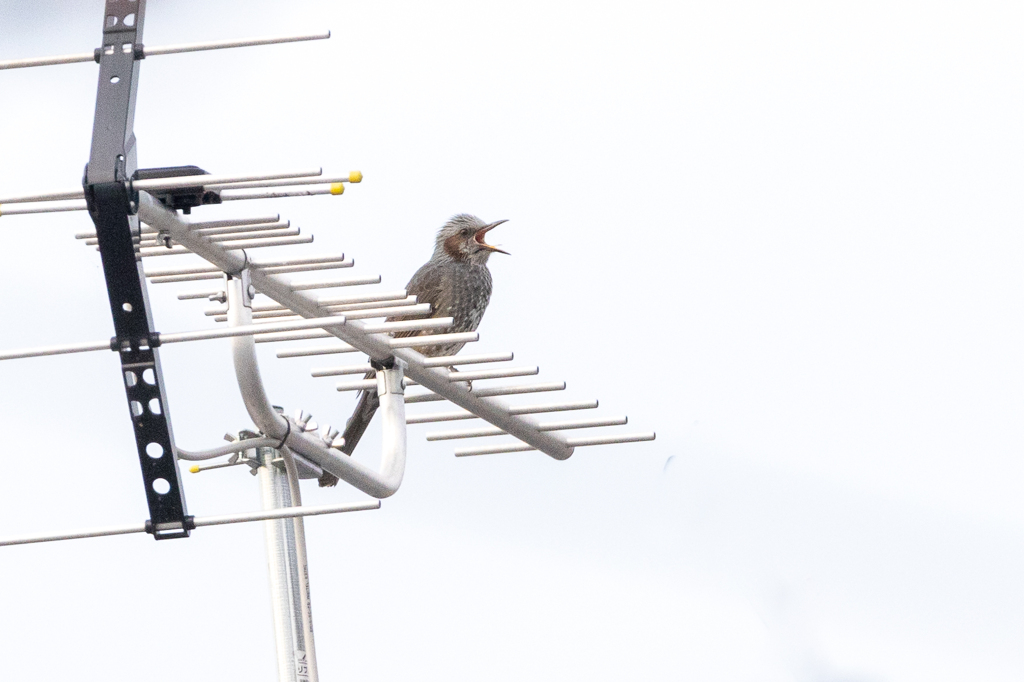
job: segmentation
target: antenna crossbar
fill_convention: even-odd
[[[355,320],[342,327],[335,327],[326,332],[357,348],[377,361],[394,357],[399,358],[407,364],[406,375],[426,388],[477,415],[508,433],[557,459],[567,459],[573,451],[558,435],[538,431],[522,419],[510,415],[497,404],[483,399],[463,383],[450,381],[447,370],[422,366],[424,356],[414,349],[421,345],[414,336],[400,341],[412,341],[408,348],[396,348],[384,334],[415,323],[428,324],[431,320],[385,323],[370,325]],[[175,241],[228,273],[240,273],[246,266],[243,257],[236,252],[227,250],[220,245],[207,242],[191,232],[187,224],[147,194],[140,193],[139,214],[144,221],[169,233]],[[293,285],[275,275],[256,270],[250,270],[251,282],[256,290],[304,317],[315,318],[331,314],[314,299],[295,289]],[[310,332],[317,335],[324,332]]]

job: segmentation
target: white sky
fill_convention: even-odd
[[[567,399],[600,398],[602,415],[630,414],[630,430],[657,430],[655,443],[582,449],[565,463],[530,453],[461,460],[413,426],[406,484],[381,510],[307,521],[320,676],[322,680],[793,680],[797,682],[1018,679],[1024,676],[1023,360],[1024,234],[1020,227],[1024,148],[1024,14],[1017,3],[622,3],[515,2],[234,3],[150,2],[144,41],[151,45],[332,29],[328,42],[154,58],[143,62],[136,126],[142,167],[193,163],[219,173],[314,166],[366,173],[344,196],[233,206],[236,216],[280,212],[317,236],[314,252],[341,251],[397,289],[429,255],[434,231],[453,212],[511,221],[491,234],[514,255],[492,258],[495,288],[478,351],[515,350],[518,364],[540,364],[543,379],[568,381]],[[254,524],[197,531],[189,541],[158,543],[134,536],[11,548],[0,552],[0,679],[123,680],[275,680],[262,530]],[[112,354],[0,363],[0,423],[5,427],[0,484],[0,536],[137,522],[146,516],[130,423]],[[71,237],[90,225],[85,214],[0,219],[0,349],[100,339],[112,334],[98,258]],[[87,158],[96,80],[95,64],[0,72],[0,195],[76,186]],[[163,355],[177,442],[198,450],[249,424],[234,385],[226,341],[165,349]],[[90,51],[98,44],[102,2],[0,2],[0,59]],[[265,379],[274,401],[341,425],[352,401],[307,374],[324,360],[278,360],[265,348]],[[184,479],[190,512],[201,515],[258,508],[255,480],[230,468]],[[206,326],[202,303],[177,303],[174,284],[150,287],[161,332]],[[305,488],[307,505],[361,498],[354,490]],[[370,462],[379,442],[375,426],[359,451]]]

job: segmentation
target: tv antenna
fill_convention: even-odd
[[[0,62],[0,70],[94,61],[100,66],[90,154],[81,188],[0,198],[0,216],[86,210],[95,227],[74,236],[100,255],[115,333],[110,339],[0,352],[0,360],[102,351],[117,352],[136,442],[150,518],[143,523],[0,539],[1,546],[147,532],[158,540],[187,538],[195,528],[263,520],[269,564],[279,677],[282,682],[314,682],[318,679],[312,627],[303,517],[375,509],[401,486],[405,467],[408,425],[480,419],[488,425],[426,433],[427,441],[479,439],[485,444],[455,449],[456,457],[537,451],[559,460],[568,459],[578,447],[654,440],[654,432],[594,435],[592,429],[626,424],[626,417],[556,418],[548,415],[598,408],[597,400],[511,404],[499,398],[564,390],[565,382],[490,385],[488,380],[537,375],[539,368],[499,365],[513,359],[512,352],[426,357],[417,349],[479,340],[478,332],[449,333],[452,318],[429,318],[430,308],[402,290],[383,292],[359,288],[381,282],[380,276],[293,280],[289,274],[344,269],[354,264],[342,254],[259,257],[259,248],[306,245],[314,240],[275,215],[201,221],[189,219],[194,208],[231,201],[342,194],[347,184],[362,182],[360,171],[325,176],[320,169],[214,175],[194,166],[139,170],[133,123],[141,61],[158,55],[326,39],[329,33],[151,47],[142,42],[146,0],[105,0],[102,46],[90,53]],[[344,380],[334,386],[337,391],[377,391],[383,432],[380,466],[376,470],[338,451],[343,442],[335,428],[317,425],[305,410],[288,417],[268,399],[254,348],[257,343],[283,343],[316,338],[332,339],[329,345],[284,346],[277,358],[303,358],[355,353],[367,356],[361,363],[312,369],[312,376],[326,378],[374,372],[372,379]],[[229,338],[239,390],[255,428],[239,432],[225,445],[195,452],[175,444],[158,349],[165,344]],[[188,515],[178,460],[197,462],[190,471],[247,465],[260,481],[262,510],[217,516]],[[204,313],[221,327],[165,334],[154,329],[146,284],[197,283],[203,288],[178,293],[178,300],[216,303]],[[374,499],[364,502],[302,507],[299,480],[320,478],[326,471]],[[198,255],[205,264],[176,267],[150,267],[153,259],[184,254]],[[406,405],[444,401],[459,409],[406,415]],[[326,296],[310,294],[325,288],[354,293]],[[415,332],[414,336],[394,338],[394,332]],[[504,434],[513,440],[491,442]]]

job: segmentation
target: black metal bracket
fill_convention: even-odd
[[[206,190],[201,184],[195,186],[153,191],[148,192],[170,210],[180,210],[185,214],[190,214],[192,208],[203,205],[221,204],[220,192],[216,190]],[[155,179],[173,177],[209,175],[206,171],[194,165],[137,170],[133,176],[133,180]]]
[[[193,525],[188,517],[180,478],[158,351],[159,337],[153,330],[144,274],[137,250],[140,232],[137,210],[138,198],[130,184],[137,167],[136,144],[133,125],[146,0],[105,0],[103,46],[97,51],[100,71],[90,155],[84,179],[85,197],[96,230],[115,333],[111,348],[118,353],[134,431],[150,515],[147,527],[156,539],[187,537]]]
[[[394,356],[390,356],[380,360],[373,358],[370,359],[370,364],[373,369],[379,371],[387,369],[393,369],[395,366],[395,360]]]

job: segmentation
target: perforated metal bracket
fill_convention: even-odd
[[[129,187],[137,166],[133,120],[139,69],[135,47],[141,39],[146,0],[106,0],[102,47],[99,52],[100,72],[89,164],[86,168],[84,183],[86,201],[96,230],[115,333],[111,346],[118,353],[151,517],[147,525],[156,539],[187,537],[191,529],[182,490],[157,347],[159,336],[154,333],[143,270],[135,248],[139,236],[138,200]]]

